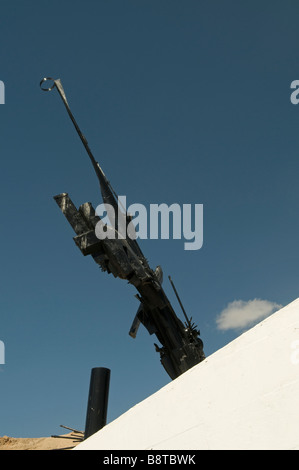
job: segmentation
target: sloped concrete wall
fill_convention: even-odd
[[[124,450],[153,449],[169,450],[228,449],[299,449],[299,298],[257,325],[157,392],[132,408],[117,419],[76,447],[76,450],[101,449],[111,450],[115,449]]]

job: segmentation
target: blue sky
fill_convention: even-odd
[[[298,26],[299,7],[296,1],[266,1],[262,2],[149,0],[73,1],[0,0],[0,79],[5,83],[5,105],[0,105],[1,193],[1,227],[0,339],[5,345],[5,364],[0,366],[0,435],[19,437],[40,437],[61,432],[60,423],[84,430],[91,367],[107,367],[111,369],[108,422],[114,419],[170,381],[153,346],[154,340],[142,327],[134,341],[127,334],[138,306],[134,289],[125,282],[102,273],[91,259],[83,257],[72,240],[74,234],[53,200],[54,195],[67,191],[77,206],[88,200],[96,205],[102,202],[97,181],[87,156],[56,91],[48,94],[40,91],[39,82],[45,75],[61,79],[73,112],[93,152],[118,194],[127,196],[128,203],[204,204],[204,244],[199,251],[185,251],[182,240],[141,240],[140,245],[152,267],[161,264],[165,275],[165,289],[179,317],[181,313],[166,276],[171,275],[188,313],[199,326],[207,357],[241,334],[240,322],[234,322],[234,315],[254,314],[260,308],[263,316],[298,297],[299,267],[298,243],[299,237],[299,108],[290,102],[290,82],[299,79]],[[225,323],[227,329],[219,329],[221,317],[229,312],[231,323]]]

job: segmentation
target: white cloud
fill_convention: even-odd
[[[255,299],[247,301],[236,300],[228,304],[226,308],[217,316],[216,321],[217,327],[219,330],[242,329],[252,326],[273,313],[283,307],[282,305],[266,300]]]

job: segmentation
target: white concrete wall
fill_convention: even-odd
[[[256,326],[148,398],[132,408],[117,419],[76,447],[76,450],[101,449],[111,450],[116,449],[122,450],[157,449],[165,450],[230,449],[299,449],[299,298]]]

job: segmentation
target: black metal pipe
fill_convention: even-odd
[[[100,367],[91,369],[91,374],[89,392],[86,419],[84,438],[85,439],[101,429],[106,425],[107,417],[108,401],[110,378],[110,369]]]

